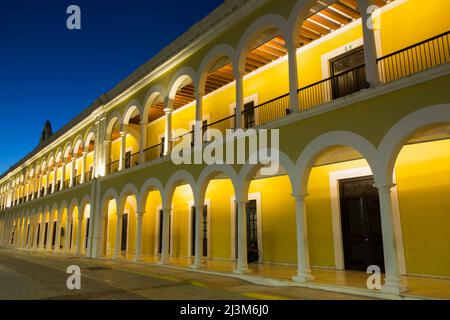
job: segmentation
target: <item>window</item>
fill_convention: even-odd
[[[131,167],[131,151],[127,151],[129,152],[126,152],[125,157],[125,169],[127,169]]]
[[[251,128],[253,128],[255,125],[255,108],[254,101],[252,101],[250,102],[245,104],[244,107],[244,124],[246,129]]]

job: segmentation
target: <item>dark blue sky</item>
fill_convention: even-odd
[[[87,107],[98,97],[109,90],[189,28],[223,2],[223,0],[167,1],[133,0],[77,0],[73,1],[57,0],[2,0],[0,12],[0,102],[3,138],[2,150],[0,157],[0,175],[37,145],[45,120],[50,119],[55,132]],[[67,14],[65,9],[72,4],[80,5],[82,16],[82,31],[69,31],[66,27]]]

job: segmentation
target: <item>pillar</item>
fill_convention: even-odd
[[[163,211],[163,219],[162,242],[163,240],[162,247],[161,264],[166,264],[169,262],[170,246],[170,232],[169,228],[170,222],[171,208],[164,208]]]
[[[147,149],[147,130],[148,120],[146,119],[140,122],[141,129],[140,140],[140,149],[139,162],[141,165],[145,163],[146,162],[145,151],[146,147]]]
[[[243,128],[242,127],[242,113],[244,106],[244,98],[243,77],[243,72],[235,72],[236,86],[236,100],[235,121],[235,129]]]
[[[82,213],[79,212],[78,222],[76,240],[76,255],[81,255],[82,250],[81,245],[82,235],[83,225],[82,227],[83,222],[83,218]]]
[[[81,175],[81,178],[80,183],[82,184],[86,182],[86,170],[87,154],[88,154],[87,152],[83,152],[82,157]]]
[[[296,208],[296,222],[297,244],[297,248],[298,266],[297,275],[293,277],[293,280],[297,282],[305,282],[313,279],[311,273],[309,256],[308,241],[307,228],[306,211],[305,202],[307,195],[293,195],[295,200]]]
[[[56,190],[57,172],[57,168],[58,169],[56,164],[54,164],[53,173],[53,178],[52,193],[54,193],[58,190]]]
[[[298,96],[299,83],[298,78],[297,50],[296,42],[295,39],[290,39],[287,44],[288,54],[289,76],[289,85],[290,99],[290,103],[288,111],[291,112],[299,112],[300,108]]]
[[[371,23],[369,24],[372,18],[372,13],[368,12],[372,10],[368,10],[371,6],[375,4],[374,0],[358,0],[358,9],[360,12],[362,20],[363,35],[364,43],[364,53],[365,59],[366,79],[368,83],[369,83],[371,87],[376,86],[380,83],[379,73],[377,63],[377,54],[375,36],[373,28]]]
[[[75,168],[76,170],[76,160],[77,160],[75,156],[73,156],[72,159],[71,164],[70,181],[70,187],[72,187],[76,185],[76,173]]]
[[[385,266],[385,283],[381,290],[385,292],[396,294],[400,294],[408,290],[402,283],[400,277],[399,260],[395,233],[392,203],[392,189],[396,186],[392,184],[390,185],[379,185],[375,187],[378,189],[380,204],[380,209],[382,230],[382,234]]]
[[[246,209],[246,201],[236,201],[237,207],[238,208],[237,221],[236,222],[238,226],[238,255],[237,266],[234,273],[240,274],[249,273],[251,272],[248,267],[247,252],[247,232]]]
[[[135,242],[136,246],[136,250],[134,260],[136,262],[140,260],[142,251],[142,237],[143,221],[144,211],[140,212],[136,212],[136,238]]]
[[[120,254],[121,249],[120,247],[121,243],[121,239],[122,231],[121,233],[122,223],[122,216],[118,210],[117,214],[116,229],[116,235],[114,252],[113,259],[118,259]]]
[[[203,241],[202,237],[203,215],[203,210],[204,206],[200,204],[196,204],[195,207],[196,220],[195,231],[195,254],[194,263],[191,268],[197,269],[202,267],[203,265],[202,259],[203,253]]]
[[[65,188],[65,177],[66,169],[67,159],[64,159],[62,163],[62,167],[61,171],[62,169],[61,180],[61,186],[60,190],[64,190]]]
[[[167,107],[164,111],[166,116],[165,119],[166,120],[165,127],[165,131],[164,150],[164,155],[166,156],[170,154],[171,150],[172,130],[172,114],[173,110]]]
[[[124,131],[120,132],[120,152],[119,167],[119,171],[123,171],[125,168],[125,162],[126,144],[126,132],[122,132]]]

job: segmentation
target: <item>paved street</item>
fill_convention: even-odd
[[[360,297],[302,288],[279,288],[259,286],[237,279],[188,271],[101,260],[82,259],[72,257],[38,256],[31,253],[19,253],[0,249],[0,300],[23,299],[27,300],[36,299],[81,300],[103,300],[107,299],[132,300],[148,299],[153,300],[208,300],[212,299],[229,300],[256,299],[264,300],[284,299],[361,299]],[[78,265],[81,269],[81,290],[68,290],[66,283],[69,276],[66,272],[69,265]]]

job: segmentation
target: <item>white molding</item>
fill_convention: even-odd
[[[256,193],[252,193],[248,194],[248,200],[256,200],[257,204],[257,224],[258,252],[258,256],[259,260],[258,263],[263,263],[264,259],[263,244],[263,239],[262,230],[263,226],[262,221],[262,210],[261,191]],[[235,197],[234,195],[230,197],[231,209],[231,243],[231,259],[236,260],[236,228],[236,208]]]
[[[250,103],[250,102],[254,102],[254,106],[258,106],[259,102],[259,97],[258,93],[256,93],[245,97],[244,100],[244,105]],[[236,104],[236,102],[234,102],[230,104],[229,108],[230,112],[230,116],[234,114],[235,114]],[[258,126],[259,120],[259,109],[256,109],[255,112],[255,127]],[[234,126],[234,118],[231,118],[230,121],[231,121],[233,126]],[[241,110],[242,113],[245,110]]]
[[[333,239],[335,262],[335,268],[338,270],[345,270],[344,255],[341,219],[340,199],[339,182],[341,180],[367,176],[373,176],[373,173],[370,167],[367,166],[361,167],[331,172],[329,174],[330,195],[332,216]],[[395,234],[397,239],[400,271],[401,275],[406,273],[405,263],[402,232],[400,220],[399,204],[397,188],[395,186],[392,196],[394,222]]]

